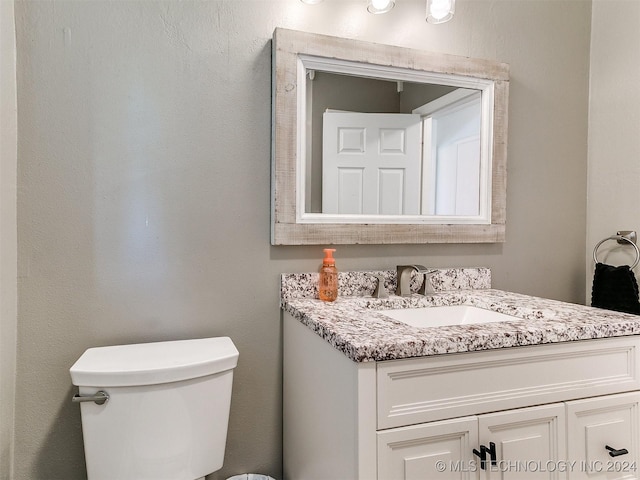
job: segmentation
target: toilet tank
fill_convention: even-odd
[[[93,348],[87,350],[70,369],[73,384],[79,387],[79,396],[93,395],[100,390],[109,394],[109,400],[101,405],[91,402],[80,403],[88,480],[193,480],[218,470],[222,467],[226,441],[232,386],[233,370],[237,364],[238,352],[229,337],[212,338]]]

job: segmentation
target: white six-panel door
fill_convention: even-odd
[[[328,111],[323,114],[323,163],[322,212],[334,214],[371,214],[394,215],[420,213],[421,161],[421,137],[420,116],[415,114],[392,114],[341,112]]]

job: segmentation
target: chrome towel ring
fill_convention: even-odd
[[[634,263],[630,266],[630,270],[636,267],[640,261],[640,250],[635,242],[625,236],[621,235],[615,235],[606,238],[597,243],[593,251],[593,259],[595,263],[599,263],[596,256],[598,248],[605,242],[609,240],[615,240],[621,243],[625,241],[634,247],[636,255],[636,259]]]

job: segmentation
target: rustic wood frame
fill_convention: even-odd
[[[350,244],[413,244],[436,243],[496,243],[505,242],[507,141],[509,74],[509,65],[500,62],[437,53],[277,28],[273,35],[272,158],[272,221],[271,244],[276,245]],[[363,223],[303,223],[298,221],[296,207],[297,198],[298,114],[298,55],[309,55],[418,71],[461,76],[494,81],[493,133],[491,151],[491,224]]]

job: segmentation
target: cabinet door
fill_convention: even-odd
[[[587,479],[591,480],[602,479],[633,479],[640,478],[638,466],[640,447],[640,418],[639,414],[640,402],[640,392],[629,393],[567,402],[568,430],[568,459],[576,464],[569,471],[570,480]],[[616,450],[612,458],[606,446]],[[626,455],[623,449],[627,449]]]
[[[566,473],[556,466],[566,459],[565,436],[565,404],[552,404],[479,416],[479,444],[488,447],[494,442],[496,451],[496,465],[488,467],[484,474],[486,478],[507,480],[534,479],[566,479]]]
[[[475,470],[471,453],[478,436],[477,417],[464,417],[462,418],[399,428],[378,432],[378,480],[469,480],[476,479],[478,474]]]

